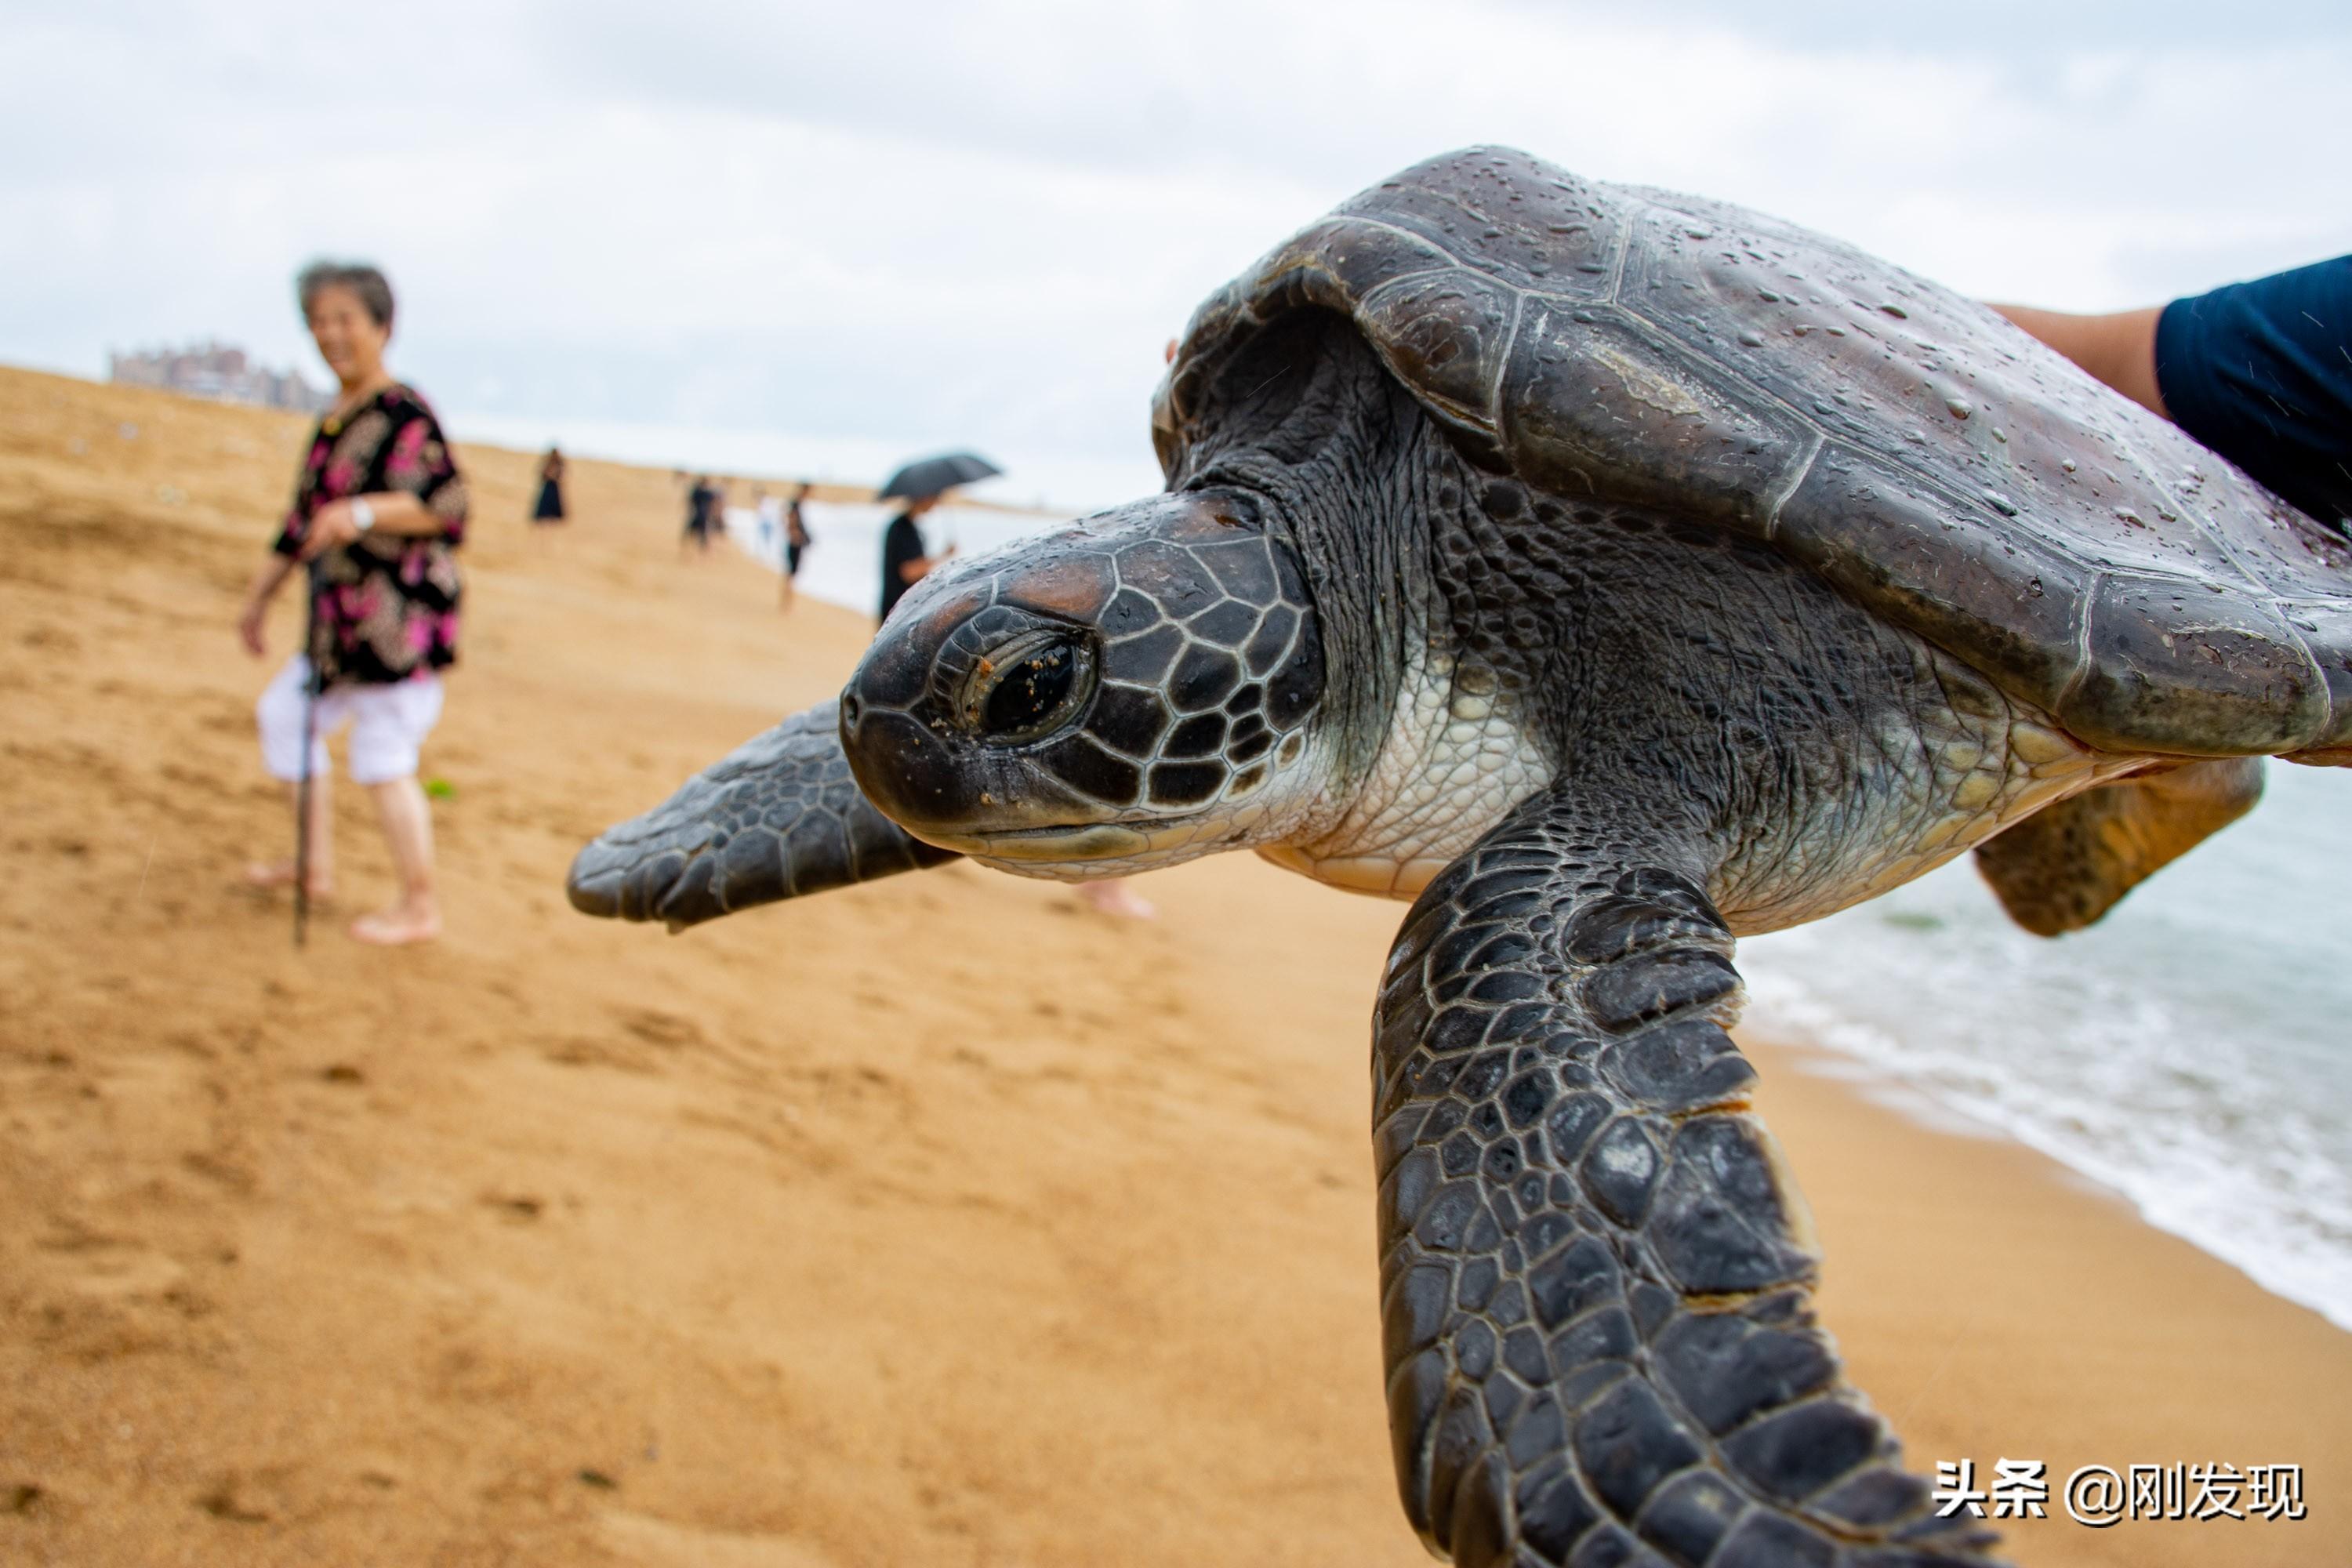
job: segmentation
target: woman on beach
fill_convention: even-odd
[[[532,514],[533,525],[562,523],[566,517],[562,488],[565,464],[559,448],[551,446],[542,458],[540,467],[540,485]]]
[[[804,552],[812,542],[803,516],[803,505],[811,491],[811,485],[803,481],[785,505],[783,518],[784,542],[780,607],[788,612],[793,606],[796,578]]]
[[[433,413],[415,392],[394,379],[383,363],[394,316],[392,289],[373,266],[318,262],[299,274],[297,296],[320,353],[338,380],[340,395],[310,441],[291,509],[247,593],[236,624],[244,644],[257,658],[265,654],[268,604],[300,564],[307,572],[310,602],[309,644],[279,670],[256,708],[265,768],[293,787],[304,776],[306,728],[311,787],[305,837],[310,896],[326,898],[333,885],[325,735],[351,723],[350,774],[370,791],[402,885],[394,903],[352,922],[353,938],[387,946],[425,941],[440,934],[429,812],[415,776],[420,747],[443,709],[439,670],[455,661],[461,582],[454,556],[468,515],[467,488]],[[251,867],[248,879],[264,887],[290,886],[296,874],[291,861]]]

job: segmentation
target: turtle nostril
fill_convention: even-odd
[[[842,724],[847,728],[856,728],[862,715],[862,702],[854,693],[845,695],[841,700],[839,711]]]

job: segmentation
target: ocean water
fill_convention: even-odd
[[[1811,1040],[1865,1064],[1874,1074],[2038,1149],[2125,1195],[2148,1221],[2235,1265],[2260,1284],[2352,1330],[2352,918],[2343,897],[2352,859],[2352,771],[2273,763],[2256,811],[2156,875],[2091,930],[2048,941],[2011,926],[1967,857],[1877,900],[1808,926],[1743,942],[1739,960],[1749,988],[1748,1025],[1760,1035]]]
[[[1906,1103],[1930,1102],[1977,1129],[2015,1137],[2125,1196],[2147,1219],[2352,1331],[2352,907],[2345,897],[2352,864],[2352,771],[2273,764],[2257,810],[2143,885],[2095,928],[2052,941],[2011,926],[1967,857],[1878,900],[1812,924],[1742,942],[1750,1027],[1769,1037],[1810,1041],[1843,1055]],[[810,506],[805,515],[817,542],[803,561],[803,591],[871,614],[877,598],[883,506]],[[922,521],[934,551],[952,538],[971,554],[1057,522],[1058,518],[942,506]],[[738,545],[772,565],[780,553],[750,510],[728,519]]]

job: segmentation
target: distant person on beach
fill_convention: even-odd
[[[773,541],[780,545],[780,605],[787,613],[793,608],[795,578],[809,538],[803,516],[803,504],[811,489],[809,485],[802,482],[788,501],[760,489],[754,491],[762,547]]]
[[[885,621],[908,588],[957,552],[950,544],[937,556],[928,555],[922,535],[914,520],[930,511],[942,499],[939,493],[908,500],[886,528],[882,548],[882,583],[878,619]]]
[[[786,504],[783,518],[784,538],[783,571],[782,574],[781,607],[787,612],[793,608],[797,576],[805,552],[814,540],[806,526],[803,507],[813,487],[803,481]]]
[[[543,457],[540,466],[540,483],[532,513],[532,522],[536,525],[562,523],[566,517],[562,485],[566,463],[558,447],[551,447]]]
[[[2352,531],[2352,255],[2152,307],[2105,315],[2075,315],[2011,304],[1991,307],[2097,379],[2162,416],[2313,517]]]
[[[373,266],[317,262],[299,274],[297,297],[320,353],[340,383],[337,400],[313,431],[292,502],[265,564],[254,574],[236,623],[242,642],[256,658],[265,657],[268,604],[300,564],[308,568],[311,628],[308,644],[273,678],[256,707],[264,766],[298,791],[305,765],[306,707],[317,692],[309,759],[311,808],[304,824],[309,895],[325,899],[333,886],[327,735],[350,723],[350,776],[371,793],[401,884],[398,899],[349,928],[356,940],[387,945],[427,941],[440,933],[428,805],[416,779],[420,746],[442,712],[440,671],[456,660],[461,583],[454,555],[467,521],[467,489],[433,412],[414,391],[392,378],[383,361],[394,318],[393,291]],[[264,887],[291,886],[296,873],[291,861],[251,867],[248,879]]]
[[[707,555],[720,495],[708,475],[698,475],[686,494],[687,518],[681,542],[682,556],[689,548]]]

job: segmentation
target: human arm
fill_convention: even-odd
[[[395,389],[384,401],[392,424],[354,454],[331,450],[323,430],[314,447],[298,500],[272,549],[301,562],[313,560],[327,551],[356,542],[363,531],[396,538],[439,538],[453,547],[462,542],[469,510],[469,489],[431,412],[406,389]],[[347,484],[361,491],[310,504],[323,490]],[[359,528],[359,507],[368,509],[369,529]],[[339,466],[352,477],[338,478]]]
[[[957,553],[957,546],[950,545],[936,556],[918,556],[899,563],[898,569],[902,581],[910,584],[918,581]]]
[[[1995,304],[1990,307],[2029,334],[2072,361],[2092,376],[2161,416],[2169,418],[2157,377],[2156,334],[2163,307],[2153,307],[2107,314],[2084,315],[2012,304]]]
[[[333,500],[320,507],[298,531],[290,527],[251,578],[237,620],[240,639],[256,658],[266,654],[265,621],[268,604],[300,563],[308,563],[327,550],[355,542],[361,536],[353,501],[365,500],[374,513],[371,531],[398,537],[429,536],[446,532],[446,521],[430,512],[416,496],[401,490]]]
[[[416,496],[404,491],[386,491],[328,502],[314,514],[303,533],[299,559],[312,560],[327,550],[354,542],[362,535],[357,521],[356,502],[365,501],[373,514],[369,532],[394,537],[435,537],[447,532],[446,520],[431,512]]]
[[[267,650],[265,626],[268,606],[295,567],[293,557],[272,551],[258,566],[249,583],[236,620],[237,629],[244,647],[256,658],[265,657]]]
[[[2103,317],[2076,317],[2010,306],[1993,307],[2104,382],[2168,418],[2189,435],[2314,518],[2352,521],[2352,255],[2221,288],[2155,309]]]

